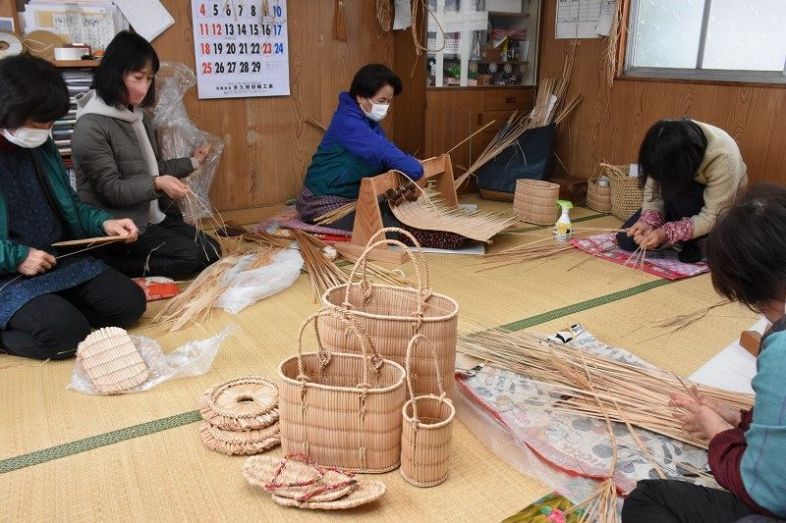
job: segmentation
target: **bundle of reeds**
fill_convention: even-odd
[[[701,448],[707,448],[707,442],[699,440],[684,431],[681,423],[674,418],[674,408],[668,405],[673,393],[690,393],[684,380],[669,372],[653,366],[639,366],[578,350],[571,347],[544,340],[527,333],[491,330],[460,338],[457,350],[492,364],[549,384],[567,398],[551,408],[572,414],[602,419],[606,412],[611,420],[646,429]],[[753,396],[734,393],[711,387],[699,386],[698,390],[701,394],[734,408],[751,408]]]
[[[168,325],[170,333],[179,330],[189,324],[203,322],[208,319],[217,300],[226,289],[230,282],[224,277],[225,273],[236,266],[245,256],[250,255],[255,258],[246,266],[245,270],[255,269],[270,264],[273,257],[280,248],[267,245],[243,245],[239,242],[232,246],[230,253],[225,252],[222,258],[202,271],[186,289],[170,300],[166,304],[153,319],[153,323]]]
[[[553,122],[558,125],[567,118],[572,111],[580,104],[582,98],[579,93],[567,98],[567,90],[569,85],[575,58],[575,45],[572,45],[564,61],[562,74],[560,78],[548,78],[543,80],[538,88],[534,108],[527,114],[514,111],[500,130],[465,172],[455,180],[454,184],[457,190],[475,173],[484,165],[508,148],[517,144],[520,137],[527,130],[545,126]]]

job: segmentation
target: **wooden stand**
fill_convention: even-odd
[[[384,228],[378,197],[385,194],[386,190],[398,188],[401,184],[400,175],[393,170],[377,176],[362,179],[358,196],[356,213],[351,242],[342,246],[347,252],[361,254],[372,235]],[[417,183],[423,188],[432,178],[435,182],[435,187],[446,204],[451,207],[458,207],[458,199],[454,185],[452,165],[449,154],[421,161],[424,169],[424,175]],[[387,263],[402,264],[406,258],[405,254],[387,249],[382,254],[383,249],[376,249],[369,255],[370,259]]]
[[[755,331],[742,331],[740,339],[740,345],[744,348],[751,354],[757,357],[759,353],[762,338],[761,334]]]

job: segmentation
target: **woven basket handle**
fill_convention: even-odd
[[[361,288],[368,289],[368,283],[366,267],[368,257],[373,250],[379,247],[387,245],[396,245],[402,248],[412,261],[415,268],[417,283],[417,289],[422,303],[430,292],[430,281],[428,268],[419,243],[411,233],[400,228],[391,227],[380,230],[371,237],[365,249],[357,261],[349,277],[345,287],[344,306],[349,303],[351,287],[359,270],[361,275]],[[398,240],[384,238],[385,232],[393,232],[405,235],[415,246],[415,250]],[[364,302],[369,297],[364,295]],[[381,241],[376,239],[383,235]]]
[[[305,372],[302,355],[303,351],[303,336],[308,325],[313,322],[319,348],[320,366],[320,375],[323,367],[328,364],[332,353],[324,347],[320,338],[317,319],[321,317],[329,317],[339,320],[353,334],[358,338],[363,356],[363,371],[362,382],[357,387],[370,387],[369,376],[369,371],[377,373],[383,362],[382,358],[374,347],[367,333],[357,323],[354,318],[348,311],[333,307],[322,309],[305,320],[300,329],[298,336],[298,375],[296,379],[301,382],[310,381]],[[321,357],[325,356],[324,363]]]
[[[412,355],[418,343],[422,341],[428,343],[432,356],[435,369],[437,382],[439,393],[438,400],[445,402],[446,394],[443,386],[440,368],[435,347],[423,334],[416,334],[410,341],[407,348],[406,359],[406,369],[407,383],[413,410],[413,423],[419,422],[417,410],[417,403],[411,379]]]

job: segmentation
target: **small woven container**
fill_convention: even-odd
[[[225,382],[210,388],[201,396],[199,405],[202,418],[212,425],[224,430],[237,431],[254,430],[268,427],[278,420],[278,390],[276,384],[264,378],[258,377],[242,377]]]
[[[133,388],[145,382],[149,376],[149,369],[127,332],[121,328],[113,327],[107,327],[95,331],[89,335],[77,347],[77,357],[97,391],[103,394],[116,394]]]
[[[308,456],[320,465],[338,467],[354,472],[383,473],[399,467],[401,443],[401,420],[400,411],[406,398],[404,368],[395,362],[381,358],[353,318],[343,311],[331,308],[322,310],[308,318],[300,328],[297,355],[286,359],[279,365],[279,409],[281,437],[284,454],[298,453]],[[322,342],[316,320],[325,316],[335,317],[360,340],[361,354],[331,353]],[[306,328],[313,320],[320,350],[312,353],[303,353],[303,335]]]
[[[557,202],[560,188],[558,184],[540,180],[520,179],[516,182],[513,207],[521,215],[524,221],[537,225],[553,225],[558,217],[558,209]]]
[[[410,359],[415,347],[420,340],[427,341],[422,335],[416,335],[409,343],[407,355],[407,381],[411,397],[402,408],[403,417],[400,473],[408,483],[418,487],[432,487],[440,484],[447,479],[452,435],[452,422],[455,416],[455,406],[440,386],[440,395],[428,395],[416,396],[412,389],[410,377],[411,370]],[[438,378],[439,376],[439,365],[432,346],[432,360]]]
[[[643,191],[639,186],[639,178],[629,176],[629,165],[613,165],[602,163],[600,166],[603,172],[609,179],[611,193],[612,215],[624,222],[628,219],[637,211],[641,209],[643,198]]]
[[[389,359],[403,366],[406,360],[407,346],[413,335],[419,333],[432,340],[442,372],[441,379],[449,395],[452,391],[455,365],[459,306],[455,300],[445,295],[432,292],[429,285],[429,270],[417,241],[409,232],[396,228],[388,228],[380,231],[371,238],[367,247],[356,263],[347,283],[329,288],[322,297],[325,307],[337,307],[347,309],[367,333],[373,346],[382,357]],[[397,245],[413,260],[418,284],[417,289],[413,288],[369,283],[365,269],[368,255],[376,248],[388,245]],[[351,336],[343,325],[332,316],[319,318],[319,332],[327,348],[344,352],[360,353],[359,339]],[[416,393],[437,393],[437,380],[433,377],[430,358],[415,358],[413,362],[413,387]],[[405,236],[416,246],[414,250],[396,240],[375,241],[387,232],[395,232]]]
[[[591,209],[603,213],[610,213],[612,209],[611,192],[610,185],[600,186],[598,183],[600,175],[596,175],[588,179],[586,205]]]

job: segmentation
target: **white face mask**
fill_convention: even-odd
[[[10,130],[4,129],[2,131],[2,135],[10,142],[22,148],[36,148],[42,145],[48,140],[51,135],[52,129],[41,129],[26,127],[21,127],[16,129],[13,135]]]
[[[389,108],[389,104],[379,104],[372,102],[370,99],[369,101],[372,107],[371,112],[363,111],[366,117],[373,121],[378,122],[385,118]]]

